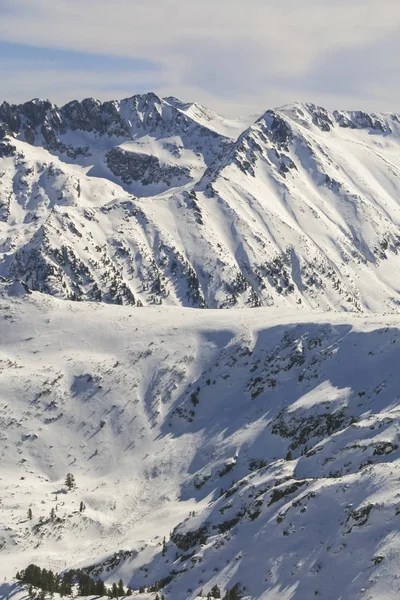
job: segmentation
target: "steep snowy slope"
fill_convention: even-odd
[[[363,113],[330,113],[313,105],[296,105],[276,111],[268,111],[229,148],[209,169],[195,189],[199,205],[213,206],[226,232],[225,245],[229,247],[263,302],[267,302],[267,291],[276,302],[276,291],[290,305],[301,302],[325,308],[338,307],[353,310],[392,310],[397,308],[399,284],[396,273],[400,243],[399,228],[400,121],[397,115],[370,116]],[[270,284],[264,291],[265,281]]]
[[[359,112],[329,112],[313,105],[295,105],[267,112],[237,137],[241,122],[231,122],[198,105],[148,94],[120,101],[101,103],[91,98],[59,108],[46,101],[32,101],[20,106],[0,105],[0,275],[25,280],[32,288],[62,298],[137,305],[160,304],[216,308],[269,306],[325,310],[399,312],[399,228],[400,118],[396,115],[370,115]]]
[[[238,583],[245,598],[301,600],[317,596],[327,600],[363,598],[397,598],[400,567],[398,473],[400,426],[398,375],[400,336],[398,317],[270,310],[202,311],[157,307],[145,309],[63,301],[35,292],[29,294],[21,283],[0,283],[1,316],[0,361],[1,542],[0,571],[9,580],[30,562],[60,571],[71,567],[86,567],[109,584],[121,578],[135,590],[164,579],[166,599],[190,600],[218,585],[223,591]],[[78,487],[67,493],[63,482],[68,471],[74,474]],[[33,511],[32,521],[27,518],[28,507]],[[134,593],[141,599],[153,596]],[[81,500],[87,507],[79,513]],[[56,519],[49,518],[54,507]]]
[[[254,118],[229,119],[220,115],[200,104],[196,102],[192,103],[185,103],[174,97],[168,97],[163,99],[189,116],[206,127],[212,129],[222,135],[227,137],[236,139],[242,132],[246,128],[256,119]]]

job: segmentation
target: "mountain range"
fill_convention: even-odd
[[[61,574],[75,568],[109,586],[121,580],[136,600],[191,600],[224,597],[230,600],[396,600],[400,592],[399,490],[400,430],[399,356],[400,218],[400,115],[327,110],[309,103],[280,107],[250,119],[227,119],[200,105],[149,93],[118,101],[76,100],[60,108],[46,100],[0,105],[0,570],[0,598],[28,600],[28,586],[14,579],[31,563]],[[68,472],[76,479],[73,487],[65,484]]]
[[[154,304],[208,308],[255,307],[280,307],[361,312],[392,312],[398,310],[399,207],[398,203],[400,119],[399,115],[328,111],[310,104],[294,105],[267,111],[252,124],[226,119],[201,106],[150,94],[104,103],[91,99],[72,102],[59,108],[46,101],[35,100],[18,106],[4,103],[0,106],[0,275],[23,281],[32,289],[61,298],[143,306]]]

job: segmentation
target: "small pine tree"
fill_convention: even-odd
[[[289,450],[286,456],[286,460],[288,461],[292,461],[293,460],[293,456],[291,450]]]
[[[53,571],[49,570],[51,571],[48,571],[47,580],[47,588],[51,595],[53,596],[55,589],[55,577]]]
[[[239,591],[239,587],[237,583],[231,590],[227,590],[227,591],[224,597],[224,600],[240,600]]]
[[[62,582],[60,588],[60,592],[61,596],[67,596],[72,594],[72,588],[73,584],[74,572],[70,570],[65,573],[64,574]]]
[[[68,586],[67,582],[64,577],[61,582],[59,592],[61,597],[63,597],[67,595],[68,591]]]
[[[162,552],[162,556],[165,556],[166,552],[167,552],[166,539],[164,536],[163,541]]]
[[[122,579],[120,579],[118,585],[118,596],[124,596],[125,594],[125,592]]]
[[[30,507],[27,512],[27,516],[29,520],[32,520],[33,516],[32,510]]]
[[[211,590],[211,596],[214,598],[221,598],[221,595],[219,587],[216,585],[215,584]]]
[[[237,584],[231,589],[230,596],[230,600],[240,600],[239,591],[239,587]]]
[[[107,590],[105,585],[103,581],[102,580],[98,580],[95,584],[94,589],[94,593],[99,596],[103,596],[107,595]]]
[[[129,586],[127,589],[127,594],[125,595],[130,596],[132,595],[132,590]]]
[[[65,484],[69,491],[76,487],[75,479],[74,475],[72,473],[68,473],[65,480]]]
[[[82,513],[86,508],[86,507],[83,501],[82,502],[81,500],[80,505],[79,511]]]
[[[50,518],[53,523],[56,517],[55,511],[53,507],[51,510],[50,517]]]

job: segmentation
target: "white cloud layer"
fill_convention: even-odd
[[[400,91],[398,57],[400,49],[400,3],[392,0],[213,0],[0,0],[0,40],[43,47],[105,54],[149,60],[161,66],[158,73],[127,73],[125,68],[107,75],[108,81],[105,89],[103,76],[93,73],[60,71],[55,78],[54,71],[38,68],[30,72],[22,67],[3,77],[2,65],[8,57],[0,57],[0,95],[17,102],[33,95],[46,95],[59,102],[87,94],[103,97],[121,96],[121,88],[132,93],[147,84],[159,94],[173,94],[184,99],[198,99],[225,113],[254,112],[287,102],[307,100],[325,104],[329,107],[363,108],[374,110],[400,110],[397,99]]]

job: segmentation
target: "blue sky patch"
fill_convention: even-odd
[[[0,41],[0,59],[3,71],[6,62],[8,70],[14,70],[17,62],[18,67],[24,66],[25,68],[30,66],[39,69],[73,70],[79,72],[95,72],[102,73],[120,71],[147,72],[156,72],[160,71],[160,66],[156,63],[146,59],[123,57],[113,55],[78,52],[48,48],[44,48],[28,45]]]

